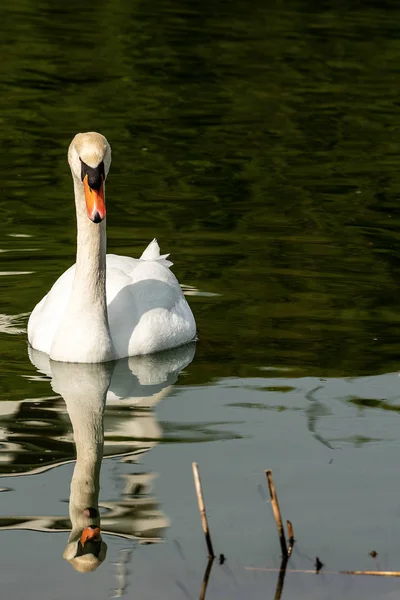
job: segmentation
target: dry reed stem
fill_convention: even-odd
[[[278,501],[277,495],[272,476],[272,470],[267,470],[265,471],[268,483],[270,493],[272,508],[278,531],[278,535],[281,547],[283,557],[286,558],[288,557],[288,552],[286,543],[281,514]]]
[[[195,485],[198,503],[202,524],[209,556],[210,558],[214,558],[214,553],[210,535],[209,527],[206,512],[201,482],[197,463],[193,461],[192,465]]]

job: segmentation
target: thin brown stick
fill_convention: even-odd
[[[214,557],[209,557],[203,579],[202,584],[199,600],[205,600],[206,592],[210,575],[214,559]]]
[[[209,556],[211,558],[215,557],[212,544],[210,534],[206,512],[203,494],[201,482],[197,463],[193,461],[192,465],[195,485],[198,503],[202,524]]]
[[[266,567],[254,567],[244,566],[245,570],[253,571],[268,572],[278,572],[282,569],[281,568],[273,567],[270,568]],[[311,570],[293,569],[286,569],[286,572],[291,573],[314,574],[315,576],[315,568]],[[337,574],[341,573],[338,571],[328,571],[324,570],[324,573]]]
[[[393,577],[400,577],[400,571],[340,571],[339,574],[354,575],[376,576]]]
[[[324,574],[358,575],[373,576],[396,577],[400,577],[400,571],[333,571],[324,569]],[[282,568],[248,567],[246,565],[245,570],[267,572],[280,572]],[[315,569],[310,570],[296,569],[286,569],[286,572],[291,573],[311,574],[315,575],[316,573]]]
[[[283,558],[288,557],[288,552],[285,537],[280,509],[274,484],[271,470],[266,470],[266,475],[268,483],[270,493],[272,508],[278,531],[278,535],[281,547]]]

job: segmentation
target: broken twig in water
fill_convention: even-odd
[[[289,558],[292,552],[295,540],[294,539],[293,527],[291,521],[287,520],[287,526],[289,539],[288,556]]]
[[[289,545],[293,545],[294,544],[294,540],[293,527],[291,521],[287,520],[287,525],[289,540]]]
[[[276,492],[272,476],[272,470],[266,470],[266,475],[268,483],[270,493],[272,508],[278,531],[278,535],[281,547],[283,557],[286,558],[288,557],[288,552],[286,543],[281,514],[279,506]]]
[[[206,512],[200,477],[197,463],[193,461],[192,465],[195,485],[202,525],[206,541],[208,552],[210,558],[214,558],[214,553],[212,544],[210,534]]]

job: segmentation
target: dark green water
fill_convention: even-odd
[[[193,505],[190,460],[203,460],[204,470],[210,469],[216,514],[232,519],[220,527],[234,538],[232,522],[251,511],[243,489],[263,483],[263,468],[276,466],[306,542],[315,520],[330,531],[313,533],[310,555],[325,551],[335,568],[372,568],[367,555],[378,539],[385,557],[381,567],[400,560],[394,539],[399,514],[397,457],[400,440],[396,425],[400,396],[395,372],[400,363],[400,172],[400,105],[398,87],[400,72],[400,7],[395,1],[244,1],[104,0],[61,3],[39,0],[15,0],[2,4],[0,29],[0,341],[2,476],[40,470],[40,464],[61,467],[32,477],[4,479],[4,486],[15,488],[1,514],[35,515],[43,501],[42,486],[46,486],[46,514],[53,514],[50,489],[56,504],[67,497],[72,468],[64,463],[75,456],[66,408],[28,359],[24,329],[29,311],[75,258],[75,234],[72,182],[65,155],[70,141],[77,131],[97,130],[106,135],[112,147],[113,161],[107,183],[109,251],[138,257],[153,236],[171,257],[197,319],[200,339],[195,358],[157,410],[158,429],[152,434],[160,445],[144,456],[146,472],[160,474],[157,495],[170,522],[169,539],[175,540],[199,526]],[[162,589],[171,599],[199,593],[189,576],[178,588],[164,585],[180,568],[168,562],[169,545],[158,558],[142,554],[142,598],[156,598]],[[261,511],[247,531],[233,528],[247,543],[254,566],[262,566],[277,549],[274,537],[264,549],[256,534],[266,511],[256,491],[251,500]],[[222,580],[209,592],[212,597],[263,597],[264,584],[260,575],[227,594]],[[26,539],[27,557],[4,559],[10,573],[28,567],[30,552],[56,537],[37,533]],[[110,407],[108,444],[119,444],[117,416],[123,420],[123,409]],[[132,452],[144,440],[134,430],[122,450],[110,445],[107,455]],[[349,588],[330,582],[337,596],[364,597],[365,583]],[[116,497],[120,491],[105,460],[104,497]],[[39,580],[33,585],[34,597],[58,598],[50,576],[45,597]],[[54,551],[54,573],[67,578],[72,569],[58,572],[63,540]],[[325,467],[335,455],[336,477],[323,482]],[[112,575],[102,566],[97,586],[103,590]],[[21,597],[12,576],[5,589],[9,596]],[[8,531],[7,543],[20,548],[19,532]],[[342,537],[335,538],[334,519],[343,519]],[[389,593],[391,582],[380,582],[375,595]],[[305,582],[304,597],[323,592]],[[385,506],[378,520],[373,508],[383,497]],[[368,498],[372,501],[357,520],[354,515]],[[242,569],[247,559],[238,551],[236,567]],[[344,513],[335,513],[340,489]],[[153,560],[158,566],[159,588],[154,579]],[[349,548],[343,565],[340,560],[343,545]],[[111,558],[120,551],[109,542]],[[231,513],[223,504],[231,496]],[[362,550],[352,544],[358,535]],[[64,503],[57,512],[68,514]]]

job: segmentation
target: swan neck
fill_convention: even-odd
[[[107,241],[106,234],[106,224],[105,220],[98,224],[94,223],[88,218],[83,188],[80,182],[74,182],[76,204],[77,224],[77,245],[76,268],[74,285],[84,286],[87,299],[91,302],[101,300],[105,307],[105,282]]]
[[[114,359],[114,351],[108,321],[106,290],[106,225],[105,220],[98,224],[92,222],[87,214],[83,185],[74,177],[74,185],[77,220],[77,257],[74,277],[70,296],[65,313],[53,341],[50,352],[50,357],[55,361],[94,363],[110,361]]]

